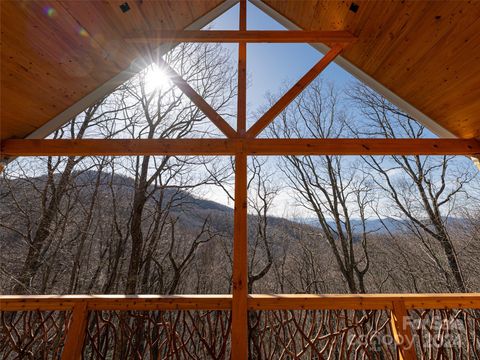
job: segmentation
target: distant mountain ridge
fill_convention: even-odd
[[[382,234],[387,232],[387,228],[391,232],[400,231],[403,224],[403,220],[391,218],[384,218],[380,219],[367,219],[365,222],[365,230],[368,232],[382,233]],[[310,226],[316,227],[320,226],[316,218],[301,218],[297,219],[294,219],[294,221],[306,224]],[[362,226],[362,220],[358,219],[350,219],[351,226],[358,232],[358,230],[363,231]],[[327,222],[331,227],[336,228],[336,223],[332,220]]]
[[[221,214],[228,214],[233,220],[233,208],[214,201],[198,197],[176,186],[168,186],[163,189],[163,195],[166,202],[173,197],[180,199],[183,205],[182,209],[188,209],[188,213],[194,215],[189,215],[188,220],[199,226],[201,222],[200,218],[204,217],[206,213],[210,213],[222,216]],[[114,174],[103,172],[101,176],[100,186],[104,187],[108,185],[116,186],[119,193],[122,197],[132,196],[135,185],[135,180],[128,176],[121,174]],[[405,220],[390,218],[384,218],[380,219],[370,219],[366,220],[365,227],[367,232],[372,233],[384,234],[388,232],[395,232],[402,231],[402,227],[406,225]],[[315,228],[319,228],[319,224],[317,219],[313,217],[288,219],[275,216],[269,216],[268,221],[271,226],[275,227],[281,224],[284,231],[290,232],[285,224],[296,224]],[[72,174],[76,184],[80,186],[92,186],[95,182],[99,172],[92,170],[76,172]],[[351,219],[350,221],[355,233],[359,234],[363,231],[361,219]],[[461,225],[464,220],[460,218],[449,218],[450,224]],[[46,175],[28,179],[31,182],[42,182],[46,180]],[[6,196],[4,186],[2,186],[1,193],[2,197]],[[335,229],[336,223],[332,220],[328,224]],[[184,217],[183,211],[176,214]],[[23,180],[19,179],[14,182],[20,182]],[[176,209],[171,212],[176,213]],[[0,180],[0,183],[5,180]]]

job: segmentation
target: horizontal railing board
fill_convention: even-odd
[[[0,296],[0,310],[7,311],[53,310],[67,310],[72,309],[75,304],[86,302],[88,310],[229,310],[231,307],[231,295],[173,295],[169,296],[159,295],[64,295],[62,296]]]
[[[250,294],[248,300],[249,310],[307,310],[368,309],[372,310],[391,308],[394,301],[402,301],[407,309],[418,308],[430,309],[453,308],[465,308],[480,309],[480,293],[472,293],[470,294],[357,294],[350,295],[278,294]],[[231,295],[174,295],[170,296],[162,295],[41,295],[37,296],[3,295],[0,299],[0,311],[69,310],[76,304],[86,302],[88,310],[207,310],[231,310]]]
[[[249,308],[253,310],[270,310],[293,309],[366,309],[373,310],[378,309],[391,308],[394,301],[400,301],[404,302],[407,308],[480,308],[480,293],[473,293],[469,294],[363,294],[341,295],[299,295],[293,294],[263,295],[251,295],[249,301]]]

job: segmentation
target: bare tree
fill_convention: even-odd
[[[394,215],[406,219],[404,223],[410,231],[421,243],[425,252],[443,276],[448,290],[454,292],[466,292],[467,288],[462,270],[454,244],[448,230],[450,215],[454,208],[456,199],[462,194],[474,175],[470,168],[455,164],[454,157],[448,156],[435,157],[427,156],[385,156],[383,157],[364,157],[365,162],[373,172],[371,177],[378,189],[383,191],[397,211]],[[426,136],[426,129],[406,114],[395,107],[382,97],[363,85],[359,84],[350,93],[351,97],[360,108],[365,120],[365,129],[361,128],[356,131],[357,135],[379,136],[389,138],[420,138]],[[443,252],[443,256],[438,250],[438,245]]]
[[[272,250],[272,242],[269,224],[269,217],[268,213],[276,196],[278,195],[279,188],[273,180],[274,172],[268,170],[266,164],[266,159],[262,159],[258,157],[252,157],[248,164],[248,178],[247,182],[249,207],[252,211],[248,218],[249,226],[248,234],[249,242],[249,260],[248,289],[249,293],[253,293],[255,283],[261,280],[268,274],[272,267],[274,260]],[[216,186],[223,190],[230,200],[234,203],[233,188],[232,182],[234,171],[234,167],[233,158],[229,158],[229,160],[221,165],[217,164],[207,169]],[[232,263],[231,254],[229,249],[225,249],[230,259],[230,263]]]
[[[41,188],[34,186],[41,198],[40,214],[35,213],[35,219],[27,219],[27,230],[21,235],[29,248],[22,268],[14,280],[13,289],[14,293],[27,293],[32,291],[32,281],[42,264],[47,263],[45,257],[52,244],[54,236],[65,230],[68,211],[62,212],[62,204],[69,196],[72,186],[72,177],[76,166],[83,161],[83,157],[70,157],[66,158],[56,157],[48,157],[46,160],[47,174]],[[89,108],[81,115],[54,133],[53,138],[71,138],[82,139],[94,125],[98,123],[100,119],[116,114],[120,109],[116,108],[104,109],[102,100]],[[22,212],[28,218],[32,213]],[[14,190],[10,194],[15,197]],[[7,226],[2,221],[3,227]],[[43,274],[48,276],[48,271]],[[19,201],[13,201],[18,205]]]
[[[131,240],[131,250],[126,283],[126,293],[133,293],[137,291],[142,264],[142,255],[147,244],[147,255],[162,228],[160,219],[167,219],[158,212],[154,228],[148,234],[144,233],[143,223],[147,201],[155,196],[157,191],[173,184],[179,187],[185,184],[194,164],[191,159],[167,156],[161,157],[143,156],[135,159],[129,166],[135,179],[135,184],[129,233]],[[196,131],[201,134],[208,132],[208,127],[198,126],[205,121],[205,115],[195,106],[177,89],[172,85],[165,89],[158,87],[149,92],[148,75],[145,73],[137,78],[127,89],[133,102],[137,104],[136,109],[129,109],[129,118],[135,126],[128,128],[133,138],[181,138],[192,134]],[[187,82],[196,88],[197,92],[213,106],[219,112],[226,107],[234,94],[230,64],[228,58],[218,45],[202,44],[183,44],[168,54],[167,60]],[[201,179],[196,184],[190,183],[189,187],[201,185],[206,181]],[[151,257],[147,256],[147,269],[150,265]]]
[[[12,217],[2,211],[1,227],[10,234],[19,235],[27,245],[26,257],[22,268],[13,271],[2,266],[2,273],[10,278],[15,293],[53,290],[57,283],[61,292],[74,292],[85,288],[91,290],[101,287],[104,292],[119,291],[122,281],[128,292],[150,291],[157,270],[159,252],[170,253],[170,266],[168,270],[177,274],[174,289],[178,288],[179,279],[206,238],[214,238],[209,221],[198,227],[199,233],[180,231],[176,214],[188,211],[185,201],[190,198],[189,190],[206,183],[208,175],[195,172],[208,160],[202,158],[145,156],[132,158],[48,158],[46,162],[47,174],[42,183],[26,169],[23,162],[11,165],[3,177],[8,190],[1,193],[19,210]],[[151,81],[151,69],[147,69],[80,115],[54,134],[54,138],[114,137],[151,138],[176,138],[191,136],[215,135],[204,114],[177,89],[163,81],[161,87]],[[167,55],[167,61],[217,110],[227,117],[229,103],[235,94],[234,77],[228,53],[218,45],[206,44],[182,44]],[[32,208],[24,209],[27,200],[12,187],[19,185],[14,180],[21,177],[25,183],[25,189],[36,189],[41,207],[34,208],[37,199],[32,199]],[[134,183],[114,184],[127,175],[132,175]],[[181,258],[180,248],[190,249],[185,262]],[[17,214],[24,217],[24,226],[15,225]],[[81,176],[91,177],[89,184],[82,184]],[[39,285],[34,285],[34,277],[41,278]],[[183,241],[174,240],[180,236],[184,237]],[[106,205],[105,212],[99,210]],[[109,169],[109,175],[102,172]],[[37,169],[42,172],[42,164]],[[41,164],[37,161],[29,164]]]
[[[249,293],[253,293],[254,289],[254,284],[266,276],[270,270],[274,261],[272,251],[272,238],[271,231],[268,225],[269,219],[269,211],[275,198],[278,194],[280,188],[274,182],[274,172],[269,172],[266,168],[266,159],[261,160],[259,157],[252,157],[249,168],[250,174],[250,178],[248,182],[249,194],[249,204],[255,216],[251,218],[252,222],[250,227],[249,236],[251,239],[249,259],[250,258],[249,270],[248,289]],[[277,241],[281,242],[281,234],[278,234]],[[264,254],[258,254],[260,250]]]
[[[365,225],[366,219],[366,209],[369,205],[371,189],[366,178],[356,171],[352,162],[338,156],[288,156],[282,157],[280,167],[297,197],[298,203],[316,216],[321,229],[317,235],[318,241],[325,241],[329,244],[331,251],[350,292],[354,293],[366,291],[364,278],[370,266],[368,250],[368,232]],[[299,137],[320,138],[343,137],[346,133],[348,118],[340,108],[338,95],[332,87],[324,89],[320,80],[315,80],[280,116],[270,127],[271,135],[278,138],[294,138]],[[360,226],[356,226],[352,219],[356,216],[360,217]]]

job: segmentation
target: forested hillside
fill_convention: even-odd
[[[42,260],[25,293],[37,294],[66,293],[121,293],[125,291],[130,249],[129,232],[132,216],[132,201],[135,185],[134,180],[126,176],[90,170],[83,172],[73,172],[66,195],[56,212],[42,251]],[[181,293],[229,293],[230,289],[233,210],[226,206],[191,195],[188,190],[176,187],[156,188],[152,186],[146,208],[147,215],[141,226],[149,245],[142,253],[142,274],[139,292],[164,294]],[[272,292],[320,292],[325,293],[350,291],[336,265],[322,229],[311,218],[308,223],[252,214],[250,218],[250,253],[254,270],[251,275],[252,288],[256,293]],[[389,219],[378,219],[365,222],[369,229],[368,252],[370,266],[365,286],[368,292],[415,292],[448,291],[441,276],[419,247],[419,238],[408,230],[408,223]],[[59,186],[60,176],[56,175],[51,179],[45,176],[1,182],[0,218],[2,223],[0,250],[2,272],[1,285],[2,293],[11,293],[18,283],[28,252],[28,237],[34,233],[46,211],[43,204],[52,189]],[[469,236],[478,234],[478,222],[465,218],[452,220],[448,230],[460,253],[460,258],[469,287],[473,291],[480,289],[476,268],[478,264],[478,244]],[[354,220],[357,235],[352,247],[361,252],[362,242],[360,220]]]

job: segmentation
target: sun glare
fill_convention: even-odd
[[[146,76],[146,91],[151,92],[157,90],[164,90],[168,89],[171,85],[170,80],[167,74],[157,65],[153,64],[148,70]]]

